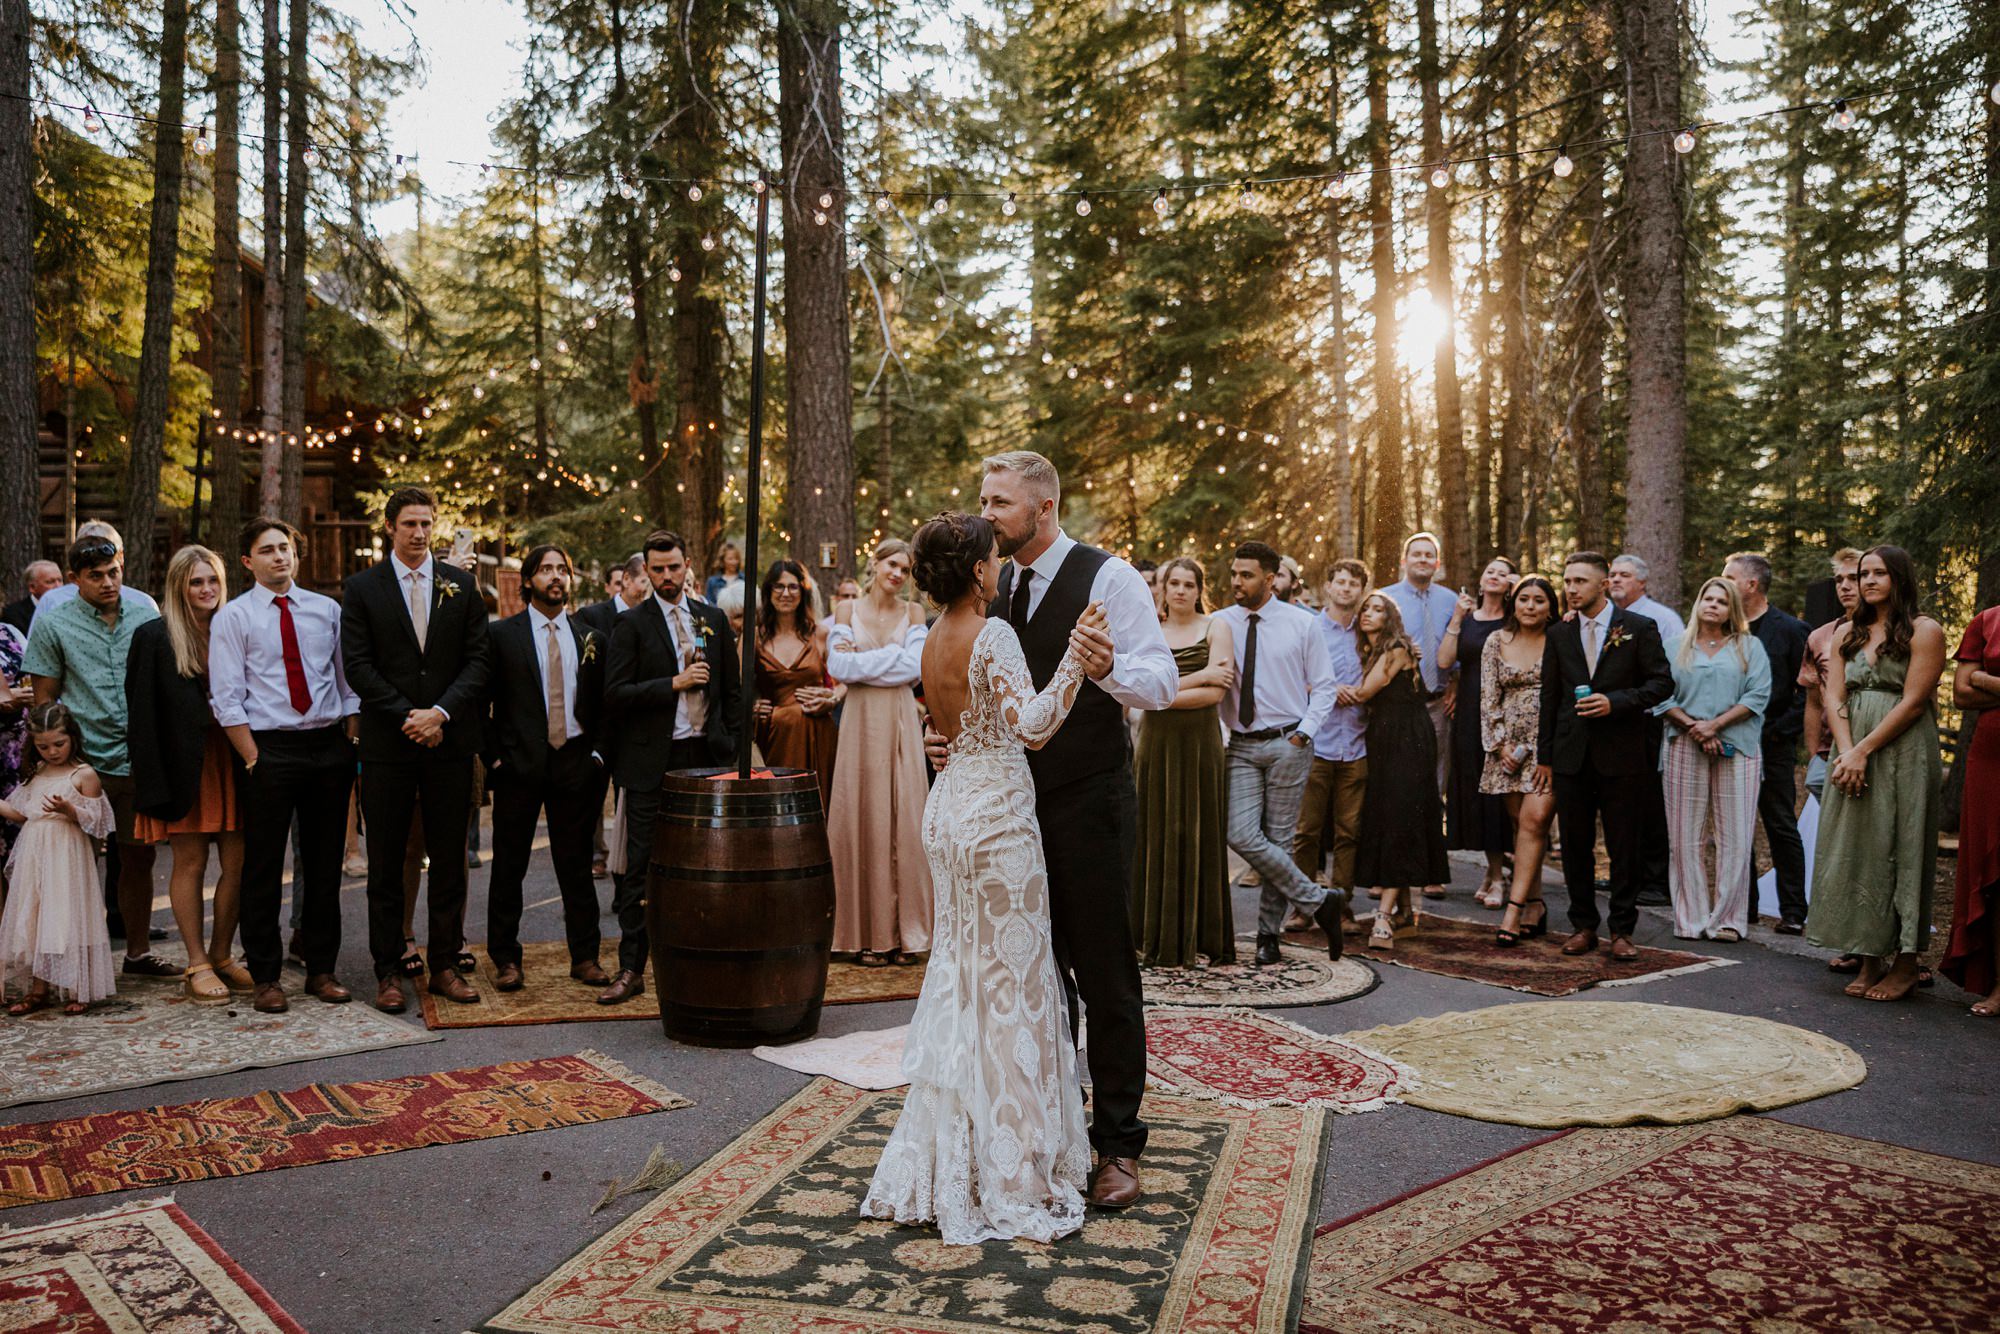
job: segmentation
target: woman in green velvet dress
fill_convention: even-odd
[[[1159,574],[1166,609],[1162,627],[1180,672],[1179,691],[1170,708],[1143,715],[1134,767],[1139,819],[1135,881],[1130,910],[1134,941],[1146,966],[1174,967],[1235,962],[1233,917],[1227,871],[1224,751],[1217,706],[1234,679],[1233,642],[1227,628],[1205,613],[1204,574],[1198,562],[1184,557],[1167,562]]]
[[[1836,643],[1839,667],[1824,682],[1824,710],[1834,741],[1818,836],[1806,937],[1811,943],[1859,956],[1864,966],[1846,994],[1878,1001],[1902,1000],[1918,982],[1918,958],[1930,943],[1932,898],[1940,818],[1941,768],[1934,700],[1945,662],[1944,629],[1919,611],[1915,569],[1906,551],[1881,545],[1866,552],[1860,564],[1860,602]]]

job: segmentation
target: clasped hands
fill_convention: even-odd
[[[433,749],[442,743],[443,729],[447,719],[442,709],[432,708],[410,710],[402,727],[403,734],[418,745]]]

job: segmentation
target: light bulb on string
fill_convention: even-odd
[[[1429,183],[1433,189],[1444,189],[1450,184],[1450,174],[1448,168],[1445,164],[1437,164],[1429,174]]]
[[[205,121],[198,130],[193,142],[193,149],[198,154],[206,156],[212,151],[212,145],[210,141],[208,125]]]
[[[825,210],[815,209],[813,215],[813,219],[816,225],[825,226],[829,218]]]
[[[1092,210],[1091,202],[1087,196],[1079,196],[1075,209],[1078,216],[1088,216]]]
[[[539,357],[531,357],[529,361],[529,367],[531,371],[540,371],[542,366]]]
[[[1845,99],[1836,99],[1832,109],[1831,124],[1835,130],[1846,130],[1852,128],[1855,123],[1856,118]]]
[[[699,183],[690,183],[686,192],[689,202],[700,202],[704,193]]]
[[[670,264],[666,272],[666,275],[670,283],[677,283],[681,281],[682,277],[682,272],[676,264]]]
[[[2000,80],[1996,80],[1989,90],[1989,99],[1996,104],[2000,104]]]
[[[1574,163],[1568,154],[1565,146],[1559,147],[1557,156],[1552,166],[1552,173],[1559,178],[1567,178],[1574,172]]]
[[[829,191],[823,191],[818,198],[818,207],[823,210],[830,210],[833,206],[833,194]]]
[[[712,251],[716,248],[717,242],[713,233],[706,233],[701,238],[700,243],[704,251]]]
[[[86,134],[97,135],[103,128],[103,124],[96,111],[93,104],[87,104],[82,122],[82,127]]]
[[[555,343],[556,351],[560,354],[567,354],[569,351],[569,347],[565,339],[558,338]],[[426,411],[428,416],[428,408]]]
[[[932,212],[938,216],[942,216],[947,212],[949,204],[948,197],[944,195],[939,195],[932,201]]]
[[[630,201],[634,199],[636,193],[629,177],[621,177],[617,187],[618,193],[622,200]]]
[[[1001,213],[1007,217],[1014,217],[1017,211],[1016,193],[1010,191],[1001,205]]]
[[[597,319],[594,313],[586,316],[582,322],[582,327],[587,331],[594,331],[597,326]]]
[[[1170,203],[1165,189],[1161,188],[1156,194],[1152,206],[1156,214],[1161,217],[1166,217],[1170,210]]]
[[[1673,146],[1676,152],[1683,155],[1691,153],[1696,145],[1696,136],[1692,126],[1681,130],[1675,137],[1673,141]]]
[[[1337,172],[1323,185],[1323,193],[1329,198],[1339,197],[1345,193],[1347,182],[1346,172]]]
[[[484,386],[475,385],[472,390],[472,394],[475,400],[483,400],[485,393]]]
[[[1254,196],[1247,181],[1240,181],[1237,193],[1237,202],[1239,207],[1247,209],[1253,207],[1255,202]]]

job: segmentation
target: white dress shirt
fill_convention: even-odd
[[[570,628],[566,610],[560,610],[552,620],[531,604],[529,611],[529,623],[533,653],[543,693],[546,715],[550,698],[547,664],[549,629],[554,627],[561,656],[565,705],[566,738],[572,740],[581,735],[582,730],[576,719],[578,648]]]
[[[687,635],[699,636],[699,629],[690,607],[690,601],[684,589],[680,600],[671,602],[656,592],[653,596],[660,607],[682,671],[687,668],[687,644],[683,641]],[[702,736],[706,710],[705,694],[698,690],[677,692],[676,716],[673,740],[684,740]],[[698,710],[702,716],[699,720],[695,715]],[[716,669],[711,662],[711,672]]]
[[[1680,616],[1670,608],[1647,595],[1643,595],[1625,609],[1630,613],[1643,615],[1654,621],[1660,630],[1663,644],[1671,643],[1685,633],[1686,627]]]
[[[308,730],[333,725],[360,711],[360,701],[345,679],[340,637],[340,606],[335,600],[293,584],[287,593],[312,707],[302,716],[292,706],[283,652],[281,614],[272,591],[259,583],[218,610],[211,623],[209,645],[209,699],[217,723],[225,727],[247,725],[254,731]]]
[[[1249,610],[1235,604],[1215,614],[1229,628],[1234,643],[1237,677],[1221,704],[1222,717],[1230,732],[1260,731],[1294,724],[1309,741],[1317,737],[1336,701],[1337,683],[1325,635],[1319,627],[1317,613],[1272,597],[1254,611],[1259,617],[1252,721],[1246,726],[1240,720],[1241,693],[1247,660]]]
[[[1179,690],[1179,672],[1160,626],[1156,604],[1141,575],[1127,562],[1114,556],[1102,563],[1093,579],[1089,600],[1103,605],[1114,646],[1114,664],[1103,680],[1094,682],[1122,706],[1142,710],[1168,709]],[[1031,622],[1049,586],[1077,543],[1059,529],[1051,546],[1029,565],[1017,565],[1015,580],[1031,575],[1028,587],[1028,618]]]

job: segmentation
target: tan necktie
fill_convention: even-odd
[[[415,637],[421,651],[426,647],[429,601],[423,590],[425,582],[420,571],[412,571],[406,576],[409,584],[409,605]]]
[[[1600,647],[1598,642],[1599,624],[1594,618],[1584,620],[1584,649],[1589,672],[1594,677],[1600,654]]]
[[[681,666],[683,670],[692,664],[692,654],[698,643],[691,625],[691,618],[685,607],[677,605],[674,609],[676,622],[675,629],[681,652]],[[689,727],[697,734],[705,732],[707,699],[705,689],[683,692],[682,699],[686,702]]]
[[[547,692],[547,738],[551,751],[560,750],[568,741],[567,726],[566,693],[562,655],[557,624],[552,621],[547,624],[548,634],[546,660]]]

